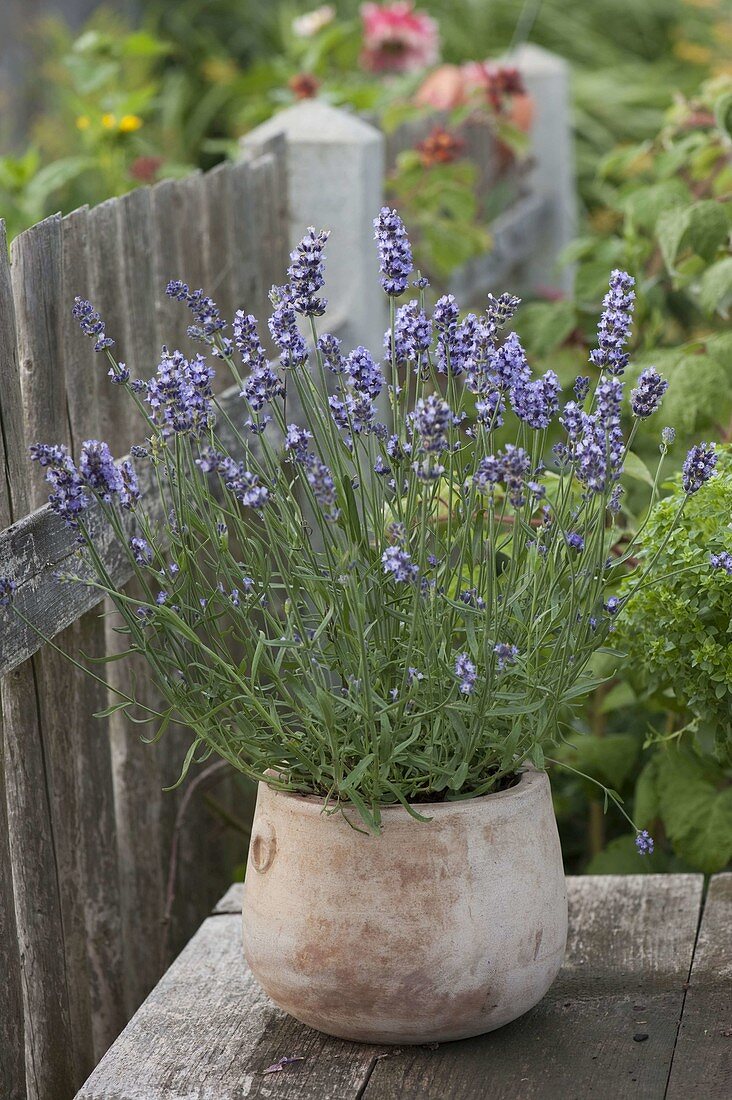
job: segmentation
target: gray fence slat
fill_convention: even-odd
[[[68,1092],[76,1081],[79,1052],[85,1044],[84,1028],[75,1051],[72,1045],[71,1021],[77,1019],[78,999],[70,996],[65,945],[64,915],[69,915],[69,896],[60,897],[59,868],[68,868],[68,851],[57,850],[50,760],[45,760],[45,730],[42,695],[49,682],[50,666],[40,657],[19,667],[2,681],[2,691],[7,810],[17,929],[23,972],[25,1062],[29,1097],[51,1097],[53,1088]],[[34,283],[45,275],[58,276],[60,255],[58,219],[51,219],[16,241],[17,268],[8,272],[6,250],[0,250],[0,262],[6,272],[0,282],[3,299],[0,312],[5,318],[13,318],[13,296],[18,302],[16,332],[18,352],[5,364],[4,371],[19,371],[10,392],[20,418],[24,412],[19,382],[24,373],[31,392],[39,392],[40,408],[45,396],[32,374],[36,349],[33,333],[51,338],[56,317],[47,315],[36,288],[29,286],[27,295],[19,292],[25,276]],[[40,489],[32,490],[28,465],[18,467],[12,495],[31,501]],[[15,444],[27,462],[22,421],[15,433]],[[43,426],[40,414],[34,424]]]
[[[164,294],[167,283],[174,279],[184,279],[181,244],[183,232],[194,232],[194,227],[186,227],[183,221],[184,214],[181,188],[178,180],[163,180],[154,186],[150,192],[152,215],[151,259],[153,274],[153,293],[156,327],[157,351],[164,342],[172,349],[186,346],[186,331],[189,321],[188,311],[180,303],[169,298]]]
[[[108,718],[111,737],[121,901],[121,914],[125,953],[125,983],[127,1012],[133,1011],[150,991],[162,969],[159,932],[162,915],[162,841],[159,817],[162,784],[156,766],[156,756],[140,741],[138,727],[132,727],[122,712]],[[128,257],[130,235],[137,237],[146,230],[143,206],[137,206],[137,224],[132,208],[122,221],[120,200],[110,200],[90,212],[89,243],[95,308],[105,320],[107,334],[116,341],[113,352],[118,360],[126,361],[128,349],[138,358],[144,353],[134,333],[135,321],[144,318],[149,307],[150,318],[142,323],[149,332],[152,328],[152,309],[137,295],[127,296],[144,241],[135,240],[135,254]],[[131,444],[144,438],[144,426],[126,391],[109,383],[106,357],[99,356],[102,378],[100,407],[108,417],[101,416],[102,435],[116,455],[127,453]],[[140,657],[111,664],[106,671],[109,682],[122,690],[129,690],[132,677],[142,677],[140,694],[145,701],[147,667]],[[106,621],[106,647],[109,654],[125,649],[128,641],[114,630],[119,621],[109,600],[104,606],[110,614]],[[141,290],[146,289],[145,275],[141,276]],[[148,930],[146,935],[139,934],[142,927]]]
[[[85,719],[74,711],[79,674],[57,650],[47,648],[35,659],[42,743],[48,790],[64,939],[72,1052],[76,1077],[83,1077],[94,1062],[82,854],[85,841],[94,844],[94,834],[85,837],[76,771],[85,765],[78,758],[78,724]],[[32,228],[13,242],[11,272],[16,311],[21,386],[26,438],[72,444],[65,385],[64,362],[61,353],[61,313],[63,278],[62,230],[60,218],[53,218]],[[62,651],[78,653],[83,637],[83,624],[76,622],[57,640]],[[31,504],[39,506],[47,495],[47,486],[29,462]]]
[[[0,1064],[0,1094],[11,1100],[24,1100],[26,1093],[22,975],[18,930],[15,909],[6,786],[6,750],[3,719],[2,684],[0,680],[0,972],[3,976],[0,986],[0,1049],[4,1052]],[[14,502],[10,499],[10,463],[14,448],[20,451],[20,396],[18,386],[15,323],[6,246],[4,223],[0,220],[0,388],[5,404],[0,403],[0,529],[7,527],[12,519]]]
[[[109,719],[94,719],[93,714],[106,708],[110,700],[104,687],[74,669],[73,718],[69,725],[79,809],[79,869],[83,902],[86,960],[93,1059],[98,1060],[124,1026],[123,971],[123,950]],[[89,340],[82,335],[71,311],[74,295],[90,295],[89,259],[87,246],[88,212],[84,207],[62,220],[62,274],[59,315],[59,355],[62,363],[73,452],[78,454],[82,441],[98,434],[99,382],[109,385]],[[79,618],[72,628],[76,650],[93,658],[105,653],[105,626],[96,611]]]

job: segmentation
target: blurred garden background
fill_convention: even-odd
[[[419,264],[439,289],[462,263],[491,250],[491,222],[506,206],[531,158],[532,105],[511,53],[527,41],[542,46],[570,62],[579,218],[578,235],[561,258],[574,271],[573,293],[559,293],[553,283],[524,303],[515,324],[536,369],[554,368],[567,387],[586,367],[609,270],[623,267],[636,277],[638,298],[632,372],[653,364],[671,381],[661,416],[678,433],[655,491],[673,498],[676,474],[689,444],[705,437],[720,441],[722,475],[686,513],[680,530],[664,545],[662,523],[647,527],[631,492],[623,503],[623,539],[642,528],[645,551],[668,557],[670,580],[646,593],[617,637],[617,655],[605,657],[612,680],[596,691],[575,722],[594,736],[567,740],[553,784],[568,871],[600,872],[719,871],[732,862],[732,763],[727,746],[732,715],[732,580],[717,568],[695,588],[693,603],[679,570],[692,545],[732,549],[732,339],[728,320],[732,302],[732,5],[724,0],[431,0],[378,4],[344,0],[320,6],[276,0],[142,0],[99,5],[90,0],[5,0],[0,41],[0,211],[11,239],[40,219],[237,156],[242,135],[283,107],[313,97],[361,113],[390,134],[411,120],[427,122],[427,136],[400,151],[389,167],[385,190],[414,235]],[[497,169],[485,187],[465,139],[465,126],[477,110],[489,120],[495,139]],[[632,833],[617,813],[604,814],[603,793],[592,778],[620,793],[638,824],[657,838],[653,860],[639,860]],[[627,468],[646,497],[658,456],[660,423],[639,440],[643,460]],[[246,822],[230,816],[225,825],[246,833]],[[210,813],[221,810],[209,793]]]

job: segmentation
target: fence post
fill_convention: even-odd
[[[286,142],[290,247],[295,245],[309,225],[332,230],[327,250],[325,293],[328,299],[328,327],[338,331],[348,349],[361,343],[379,355],[386,326],[385,300],[378,281],[378,260],[372,223],[383,203],[384,137],[377,129],[350,113],[313,99],[283,110],[245,136],[241,143],[246,156],[258,153],[264,143],[281,134]]]
[[[569,65],[566,60],[536,45],[524,44],[504,60],[519,68],[527,89],[534,101],[534,116],[531,132],[531,153],[534,164],[530,176],[531,192],[547,197],[546,213],[539,236],[527,262],[522,280],[523,285],[533,290],[541,286],[557,288],[567,294],[572,293],[574,273],[570,266],[557,267],[557,256],[576,235],[577,207],[571,109]]]

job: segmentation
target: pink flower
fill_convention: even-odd
[[[414,72],[427,68],[439,59],[439,30],[437,22],[426,14],[415,12],[413,0],[394,0],[390,4],[364,3],[361,7],[364,41],[361,62],[365,69],[375,72]]]

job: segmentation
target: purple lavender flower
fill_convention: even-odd
[[[577,442],[582,435],[587,417],[577,403],[570,401],[566,403],[560,418],[560,422],[566,431],[571,443]]]
[[[484,610],[486,605],[484,599],[478,595],[476,588],[471,588],[462,591],[459,595],[459,600],[467,606],[475,607],[478,610]]]
[[[497,669],[500,673],[504,671],[510,666],[515,665],[519,654],[518,647],[507,643],[499,643],[494,646],[493,652],[497,655]]]
[[[615,478],[619,477],[624,450],[624,441],[621,424],[621,408],[624,386],[618,377],[604,377],[596,388],[596,418],[605,430],[605,447],[610,475]]]
[[[619,597],[615,596],[610,596],[604,604],[604,610],[611,616],[616,615],[620,609],[621,601]]]
[[[489,292],[486,313],[488,321],[498,329],[504,326],[516,313],[521,303],[521,299],[508,293],[502,293],[497,299]]]
[[[308,482],[311,488],[316,501],[324,511],[324,519],[334,521],[338,519],[340,512],[336,507],[336,493],[335,484],[329,469],[317,455],[311,455],[306,466]]]
[[[332,334],[326,333],[319,337],[317,345],[326,367],[334,374],[341,374],[345,372],[346,368],[345,359],[341,352],[341,343],[339,339]]]
[[[505,400],[501,392],[497,390],[475,402],[476,416],[478,423],[485,425],[488,430],[493,430],[504,425]]]
[[[99,314],[94,310],[91,302],[76,295],[72,309],[73,317],[78,320],[83,333],[95,339],[95,351],[100,352],[114,345],[114,341],[106,336],[105,325]]]
[[[200,355],[188,361],[179,350],[172,353],[164,346],[156,375],[145,386],[145,400],[152,410],[151,421],[161,429],[165,437],[172,433],[200,435],[213,422],[212,383],[215,373]]]
[[[225,486],[244,507],[256,509],[262,508],[267,502],[269,498],[269,490],[261,484],[258,475],[247,470],[243,462],[237,463],[229,459],[222,470]]]
[[[521,508],[525,501],[524,492],[526,481],[531,468],[530,456],[524,449],[508,443],[504,449],[495,455],[483,456],[473,476],[473,482],[480,493],[491,492],[499,482],[505,484],[509,499],[514,508]]]
[[[285,439],[285,449],[291,453],[296,461],[305,464],[309,458],[308,446],[312,438],[312,433],[308,430],[300,427],[294,424],[290,424],[287,428]]]
[[[398,308],[395,315],[394,332],[394,355],[398,363],[416,364],[420,358],[429,350],[432,336],[432,324],[415,299]],[[384,336],[384,344],[386,357],[391,360],[392,352],[392,332],[388,329]]]
[[[412,560],[409,552],[398,546],[390,546],[383,552],[381,560],[384,573],[393,575],[395,581],[402,583],[408,583],[415,580],[419,572],[419,567]]]
[[[115,464],[109,448],[106,443],[96,440],[87,440],[82,443],[79,464],[79,473],[82,479],[91,490],[99,495],[105,503],[111,503],[115,495],[119,494],[123,486],[122,477],[118,468]]]
[[[689,450],[683,466],[682,475],[682,485],[686,494],[692,494],[696,492],[713,476],[717,462],[717,457],[714,444],[700,443]]]
[[[298,328],[296,314],[292,301],[291,288],[287,287],[273,287],[270,296],[275,307],[268,324],[271,335],[280,352],[280,361],[283,367],[290,369],[304,366],[308,359],[307,345]]]
[[[585,400],[589,392],[590,380],[589,376],[578,376],[575,380],[573,388],[577,404],[582,404]]]
[[[416,682],[424,681],[424,674],[415,667],[410,666],[407,670],[407,683],[410,687]]]
[[[155,601],[158,606],[162,606],[168,601],[169,597],[169,592],[165,590],[161,590],[157,593]]]
[[[645,419],[651,416],[660,407],[663,396],[668,388],[669,383],[664,379],[660,375],[653,367],[644,370],[639,377],[637,385],[631,392],[631,406],[633,414],[640,419]]]
[[[437,336],[436,359],[438,372],[444,374],[450,373],[454,376],[459,376],[465,372],[472,357],[477,336],[477,319],[474,314],[469,314],[462,323],[458,323],[459,311],[454,295],[444,295],[437,301],[433,313],[433,325]]]
[[[380,261],[381,281],[383,289],[389,296],[399,296],[406,290],[413,267],[412,251],[404,225],[396,210],[383,207],[378,217],[374,220],[375,238],[377,242]]]
[[[492,354],[490,361],[490,367],[497,385],[506,391],[529,381],[531,372],[522,346],[516,333],[510,333],[503,345]]]
[[[0,607],[5,607],[9,606],[17,589],[16,581],[6,576],[0,576]]]
[[[384,376],[380,367],[374,361],[370,353],[366,348],[359,346],[349,353],[346,359],[346,369],[350,383],[354,389],[375,399],[380,393],[384,384]]]
[[[665,446],[669,446],[674,443],[676,436],[676,432],[674,428],[669,426],[663,428],[661,434],[662,442]]]
[[[511,400],[514,411],[518,418],[536,430],[547,429],[558,409],[559,381],[554,371],[548,370],[543,377],[532,381],[518,380],[511,389]]]
[[[396,434],[390,436],[386,444],[386,449],[388,457],[394,462],[400,462],[404,461],[411,455],[412,449],[412,445],[407,442],[402,443]]]
[[[226,328],[226,322],[221,318],[219,309],[214,300],[204,294],[203,290],[190,291],[188,285],[179,280],[171,280],[166,287],[166,294],[170,297],[187,304],[197,323],[187,329],[188,335],[193,339],[205,340],[210,341],[216,333]]]
[[[417,401],[411,418],[414,431],[419,435],[422,450],[428,454],[436,454],[445,450],[448,445],[448,431],[454,420],[453,414],[447,402],[437,394],[433,393],[424,398]]]
[[[710,563],[712,568],[724,571],[728,575],[732,575],[732,554],[726,551],[721,551],[723,552],[710,554]]]
[[[111,366],[107,373],[113,385],[124,385],[128,383],[130,379],[130,372],[123,362]]]
[[[608,474],[608,464],[606,452],[606,437],[602,425],[595,416],[586,416],[584,422],[584,429],[581,439],[577,442],[574,453],[578,480],[591,490],[597,492],[602,492],[606,489]]]
[[[583,537],[577,532],[569,532],[566,537],[567,546],[578,552],[582,552],[585,547],[585,542]]]
[[[267,365],[267,359],[258,332],[257,319],[251,314],[246,314],[241,310],[237,310],[234,316],[233,327],[233,341],[240,355],[243,365],[253,372],[260,370]]]
[[[129,543],[135,562],[141,566],[147,566],[151,564],[153,559],[153,550],[149,543],[143,537],[133,537]]]
[[[598,348],[590,353],[590,361],[599,368],[613,375],[622,375],[629,361],[629,356],[623,349],[629,338],[635,295],[632,289],[636,280],[621,270],[614,270],[611,274],[609,289],[603,301],[603,311],[598,327]]]
[[[290,254],[291,264],[287,272],[292,293],[293,306],[295,311],[305,316],[319,316],[323,314],[328,301],[317,297],[317,293],[324,286],[323,261],[323,250],[330,234],[328,230],[317,233],[312,225],[296,247]]]
[[[131,461],[127,460],[122,460],[119,465],[119,471],[122,483],[119,491],[120,503],[121,507],[127,510],[132,510],[139,499],[141,495],[135,470]]]
[[[78,527],[78,518],[88,507],[91,501],[85,490],[85,485],[66,447],[57,445],[33,444],[30,449],[31,458],[46,469],[45,479],[52,487],[53,491],[49,497],[49,505],[54,512],[64,519],[67,525],[72,528]]]
[[[607,506],[609,512],[615,515],[619,514],[621,510],[621,497],[624,490],[620,484],[616,484],[613,489]]]
[[[477,677],[477,672],[476,667],[469,657],[467,653],[461,653],[456,658],[454,668],[455,674],[459,681],[459,688],[460,692],[466,695],[472,694],[475,688]]]
[[[268,363],[265,361],[253,371],[244,382],[240,395],[247,400],[251,409],[255,411],[261,411],[265,404],[271,403],[275,398],[284,396],[284,385],[282,379],[276,374]]]
[[[646,829],[637,833],[635,840],[635,844],[640,855],[649,855],[653,854],[654,848],[654,841]]]

